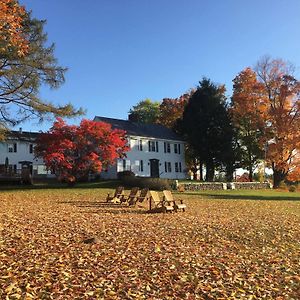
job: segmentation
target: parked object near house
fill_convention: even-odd
[[[174,210],[174,202],[170,201],[165,201],[160,199],[159,194],[155,191],[150,191],[150,199],[149,212],[170,212]]]
[[[184,204],[182,199],[175,200],[173,197],[173,196],[172,192],[168,190],[164,190],[163,192],[165,201],[174,203],[174,207],[175,211],[180,210],[185,211],[186,207],[186,204]]]
[[[185,150],[185,142],[171,130],[159,124],[144,124],[136,122],[132,120],[124,120],[108,118],[96,116],[93,121],[105,122],[111,124],[112,128],[115,129],[125,130],[130,149],[127,153],[127,159],[118,159],[115,165],[100,173],[103,179],[117,179],[117,172],[132,171],[136,176],[172,179],[186,179]]]

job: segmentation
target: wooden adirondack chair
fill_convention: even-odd
[[[124,193],[124,187],[122,186],[118,186],[120,187],[117,187],[113,195],[112,194],[111,196],[109,192],[106,199],[106,202],[116,203],[120,203],[121,201],[120,199],[123,197]]]
[[[124,203],[130,205],[128,204],[135,201],[135,200],[138,196],[137,197],[139,190],[139,188],[137,187],[133,187],[131,190],[129,195],[128,196],[124,195],[120,198],[120,203]]]
[[[165,201],[173,202],[174,203],[174,207],[175,211],[180,210],[180,209],[184,212],[186,208],[186,204],[184,204],[182,199],[175,200],[171,192],[172,191],[166,190],[163,191]],[[180,203],[177,202],[179,201]]]
[[[174,205],[172,205],[172,202],[161,200],[158,193],[155,191],[150,191],[150,206],[149,211],[152,212],[170,212],[174,210]],[[153,207],[152,205],[153,203]]]
[[[140,191],[140,195],[135,197],[135,198],[128,202],[129,207],[130,206],[133,206],[137,204],[141,203],[147,199],[148,194],[149,190],[148,188],[145,188]]]

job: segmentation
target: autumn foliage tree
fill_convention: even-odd
[[[249,171],[249,180],[253,181],[253,171],[258,166],[259,162],[263,157],[264,153],[261,146],[260,141],[264,131],[264,120],[263,116],[265,111],[263,102],[260,96],[261,86],[262,85],[258,84],[255,72],[251,68],[247,68],[237,75],[234,80],[232,102],[229,111],[235,127],[237,128],[237,133],[239,144],[239,148],[241,155],[241,166]]]
[[[35,19],[15,0],[0,0],[0,129],[8,128],[32,117],[42,120],[48,116],[70,116],[79,115],[83,113],[82,109],[77,110],[71,104],[61,105],[56,105],[41,98],[39,91],[42,85],[52,88],[59,88],[65,81],[64,75],[66,71],[66,68],[59,66],[54,55],[54,44],[49,46],[47,42],[47,37],[43,29],[45,21]]]
[[[160,114],[157,122],[169,128],[173,129],[178,119],[181,119],[184,111],[184,109],[190,98],[196,90],[192,89],[191,90],[177,98],[164,98],[161,103],[159,108],[160,110]]]
[[[259,141],[260,150],[264,152],[264,147],[267,146],[266,153],[266,158],[267,164],[273,169],[274,187],[278,187],[281,181],[290,178],[296,179],[297,177],[299,162],[298,157],[300,149],[300,82],[294,77],[292,65],[280,59],[272,59],[269,57],[263,57],[257,64],[254,70],[247,69],[240,73],[236,79],[238,84],[234,87],[234,103],[240,105],[235,110],[233,114],[235,118],[239,118],[239,114],[243,111],[242,115],[248,115],[248,121],[253,131],[260,134],[254,137]]]
[[[23,56],[27,53],[28,49],[28,38],[25,33],[23,25],[25,18],[28,16],[24,7],[20,6],[18,2],[14,0],[0,0],[0,57],[8,56],[10,53],[14,53],[18,56]]]
[[[39,136],[35,150],[36,155],[43,158],[47,168],[57,175],[58,178],[69,183],[74,183],[80,179],[85,177],[90,173],[94,173],[99,172],[110,165],[114,164],[116,159],[124,157],[125,153],[128,149],[124,131],[114,129],[112,131],[111,125],[103,122],[98,122],[87,120],[82,120],[79,126],[71,125],[67,125],[62,119],[58,118],[51,129],[47,132],[43,133]]]

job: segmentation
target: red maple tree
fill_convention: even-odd
[[[68,125],[59,117],[48,132],[43,133],[39,136],[35,150],[36,156],[43,158],[47,168],[57,175],[60,180],[63,180],[71,184],[86,176],[90,173],[100,172],[104,168],[115,163],[117,158],[125,157],[125,152],[128,150],[127,141],[125,137],[125,131],[115,129],[112,130],[111,125],[103,122],[97,122],[84,119],[79,126],[73,125]]]

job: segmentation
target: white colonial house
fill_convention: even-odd
[[[0,143],[0,174],[20,174],[23,168],[29,168],[30,172],[33,176],[42,175],[48,176],[50,174],[46,169],[42,159],[35,158],[34,151],[35,142],[39,132],[31,132],[23,131],[20,127],[20,131],[12,131],[8,133],[5,140]]]
[[[113,129],[120,129],[125,131],[130,149],[126,154],[128,156],[124,159],[118,159],[115,165],[110,167],[101,173],[101,177],[107,179],[113,179],[117,178],[117,173],[127,170],[131,171],[137,176],[176,179],[183,179],[187,178],[185,160],[185,144],[183,140],[171,130],[161,125],[155,124],[144,124],[132,121],[133,120],[122,120],[96,116],[93,120],[111,124]]]
[[[95,116],[94,120],[109,123],[113,129],[120,129],[126,131],[128,142],[130,149],[126,154],[126,158],[117,160],[116,164],[101,173],[102,179],[113,179],[117,178],[117,173],[127,170],[133,171],[136,176],[176,179],[183,179],[187,178],[185,160],[185,145],[184,141],[169,129],[161,125],[155,124],[143,124],[129,120],[122,120]],[[23,131],[20,127],[20,131],[12,131],[8,133],[6,139],[0,143],[0,178],[3,174],[11,175],[21,174],[22,169],[28,168],[33,177],[53,177],[54,175],[47,171],[42,159],[34,157],[34,148],[39,132],[33,132]]]

